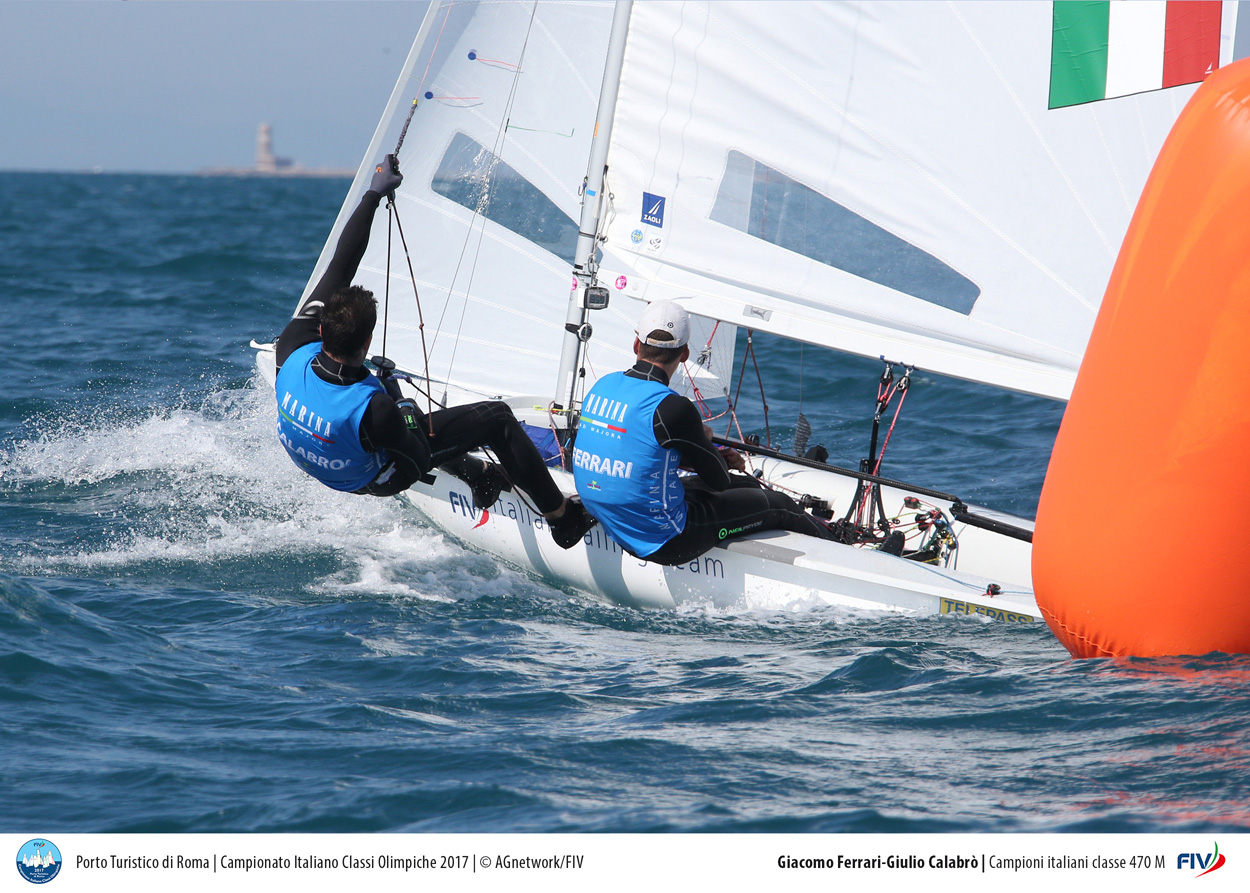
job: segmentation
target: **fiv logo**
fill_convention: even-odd
[[[1196,877],[1200,877],[1222,867],[1226,861],[1224,855],[1220,854],[1217,843],[1213,843],[1214,851],[1206,854],[1192,853],[1179,853],[1177,859],[1177,869],[1183,869],[1187,868],[1196,870],[1202,869]]]

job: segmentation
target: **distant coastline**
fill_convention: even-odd
[[[196,172],[196,176],[257,177],[345,178],[352,178],[355,174],[354,170],[319,168],[313,169],[305,168],[289,159],[276,156],[272,149],[272,129],[268,123],[261,123],[258,127],[257,136],[256,162],[252,168],[224,167],[215,167],[203,169]]]
[[[222,166],[207,167],[192,171],[184,170],[164,170],[158,171],[107,169],[100,167],[72,169],[40,168],[16,168],[0,167],[0,173],[11,174],[57,174],[94,176],[99,175],[126,176],[130,175],[188,177],[274,178],[335,179],[354,179],[357,170],[321,167],[313,168],[303,166],[289,159],[276,156],[272,151],[272,130],[266,122],[258,126],[256,162],[252,167]]]
[[[280,172],[259,172],[251,168],[210,168],[194,171],[162,170],[158,171],[93,168],[76,169],[0,168],[0,174],[15,175],[45,176],[51,174],[67,176],[93,176],[194,177],[211,177],[265,179],[279,178],[302,179],[353,179],[355,171],[346,170],[297,168]]]
[[[323,168],[314,169],[293,166],[278,170],[264,171],[253,168],[230,168],[226,167],[202,169],[193,173],[194,176],[213,177],[276,178],[345,178],[350,179],[355,176],[355,171]]]

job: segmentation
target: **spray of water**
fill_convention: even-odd
[[[139,565],[194,563],[199,574],[211,574],[214,563],[237,561],[302,562],[328,557],[329,570],[311,588],[328,596],[381,595],[452,599],[510,586],[517,576],[445,539],[398,500],[381,500],[333,492],[300,472],[283,452],[275,437],[272,395],[265,386],[251,386],[214,391],[195,405],[135,412],[121,409],[43,423],[41,433],[0,451],[0,491],[32,516],[27,531],[2,547],[20,573],[122,572]]]

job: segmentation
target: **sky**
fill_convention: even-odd
[[[274,153],[308,168],[355,169],[360,163],[428,4],[401,0],[213,0],[209,2],[122,2],[118,0],[0,0],[0,170],[139,172],[191,172],[218,166],[251,167],[255,159],[257,126],[263,121],[272,125]]]

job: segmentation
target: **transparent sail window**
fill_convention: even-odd
[[[430,183],[433,191],[537,244],[573,265],[578,231],[576,222],[560,210],[545,194],[492,152],[463,133],[456,133]]]
[[[739,152],[731,151],[710,219],[716,221],[809,258],[914,297],[966,315],[971,311],[981,291],[977,285],[942,261],[816,191]]]

